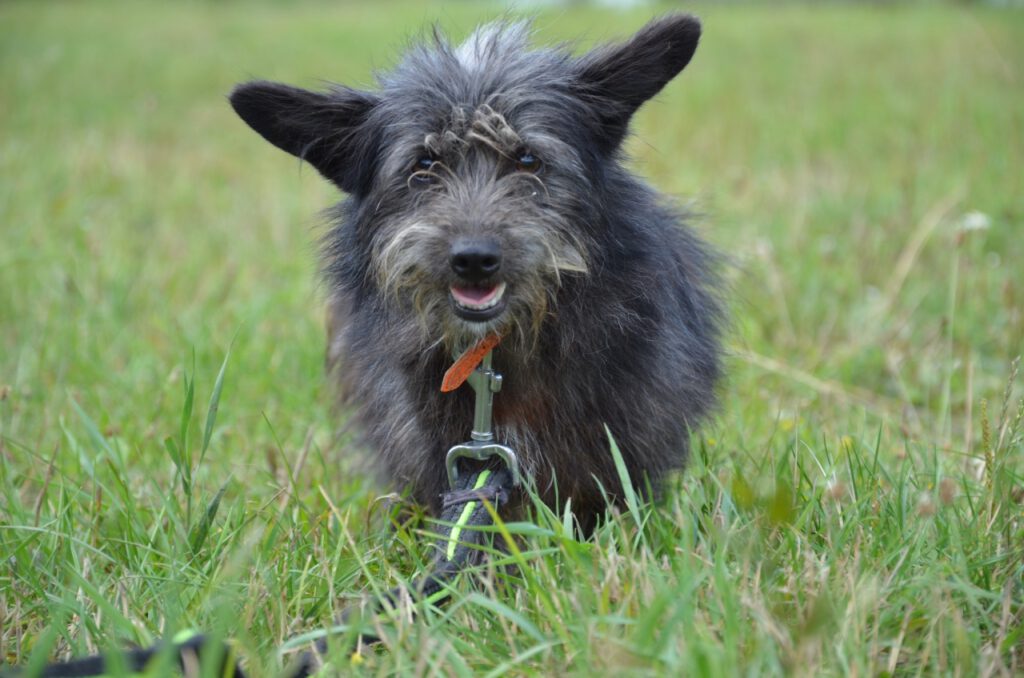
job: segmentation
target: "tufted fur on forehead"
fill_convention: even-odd
[[[444,128],[455,110],[468,117],[484,104],[514,124],[516,117],[532,118],[533,124],[554,123],[555,132],[569,135],[576,148],[591,147],[604,155],[617,151],[633,113],[689,63],[700,37],[700,22],[688,15],[672,15],[650,22],[628,42],[600,47],[578,58],[564,48],[531,49],[529,24],[522,22],[497,22],[480,28],[459,46],[454,46],[436,30],[432,39],[414,45],[395,68],[378,76],[378,90],[369,92],[338,86],[319,93],[267,81],[254,81],[238,86],[229,97],[234,109],[252,128],[277,147],[307,161],[347,193],[368,193],[385,147],[404,134],[421,132],[424,127]]]

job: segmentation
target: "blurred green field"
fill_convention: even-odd
[[[1010,367],[1024,339],[1024,12],[953,5],[717,4],[686,5],[706,22],[701,48],[691,66],[636,118],[632,167],[703,214],[698,228],[729,257],[735,327],[719,419],[695,441],[695,462],[663,504],[613,518],[590,542],[574,542],[554,515],[539,515],[525,533],[518,573],[484,571],[447,609],[384,627],[385,647],[349,668],[358,674],[467,675],[1024,675],[1024,502],[1021,385]],[[402,582],[426,563],[424,522],[407,523],[343,454],[352,439],[323,379],[323,314],[315,274],[319,212],[338,197],[313,171],[263,142],[234,117],[224,97],[235,82],[258,76],[314,87],[323,79],[364,86],[430,21],[459,37],[503,9],[491,3],[125,2],[0,3],[0,666],[153,641],[186,625],[238,637],[255,676],[274,675],[275,647],[292,635],[330,623],[332,613],[369,590]],[[669,5],[620,11],[579,7],[538,10],[540,40],[580,39],[580,46],[625,35]],[[216,421],[203,456],[210,393],[230,347]],[[181,471],[166,450],[170,438],[191,457]],[[212,522],[203,518],[223,487]]]

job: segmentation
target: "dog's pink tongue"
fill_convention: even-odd
[[[466,287],[452,286],[451,291],[459,302],[479,305],[488,301],[496,292],[497,286],[485,288],[473,287]]]

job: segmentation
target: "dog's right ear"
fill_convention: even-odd
[[[228,98],[236,112],[250,127],[275,146],[311,164],[323,175],[348,193],[365,193],[372,173],[375,147],[374,134],[368,129],[367,120],[378,99],[371,94],[338,86],[325,94],[267,81],[253,81],[236,86]]]
[[[627,42],[597,48],[581,58],[579,64],[579,92],[591,105],[599,122],[599,135],[607,150],[615,150],[623,140],[631,117],[642,104],[655,95],[689,63],[697,47],[701,33],[701,24],[697,18],[686,14],[674,14],[655,19],[643,27]]]

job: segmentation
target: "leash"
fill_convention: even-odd
[[[517,456],[511,448],[497,443],[492,431],[493,395],[501,390],[502,376],[492,368],[491,353],[500,341],[500,335],[489,335],[460,354],[444,376],[441,392],[451,392],[467,381],[475,392],[474,419],[470,440],[449,449],[445,461],[450,490],[442,496],[442,512],[438,520],[439,532],[430,569],[408,588],[396,587],[375,600],[370,614],[394,615],[401,609],[403,600],[411,600],[416,604],[439,605],[451,596],[450,584],[481,552],[478,548],[487,537],[484,531],[476,528],[490,526],[493,513],[509,502],[512,491],[523,483]],[[194,631],[186,631],[178,634],[168,643],[46,665],[32,675],[42,678],[99,678],[115,675],[143,675],[157,657],[165,657],[187,676],[199,675],[202,668],[224,678],[246,678],[233,645]],[[347,632],[356,609],[348,608],[341,615],[338,626],[328,629],[315,641],[314,650],[301,653],[296,661],[285,669],[282,678],[308,678],[334,669],[320,660],[328,653],[328,639]],[[382,641],[378,636],[360,632],[357,645],[371,645]],[[16,669],[12,672],[0,670],[0,678],[29,678],[29,673]]]
[[[492,522],[492,510],[497,511],[508,501],[514,486],[513,475],[507,467],[485,468],[461,473],[456,484],[442,499],[443,507],[439,521],[440,533],[434,545],[435,553],[431,569],[408,588],[396,587],[378,598],[371,613],[383,612],[386,616],[396,614],[402,607],[402,599],[410,599],[416,604],[440,605],[451,596],[450,583],[482,552],[477,548],[487,537],[485,532],[476,528],[489,526]],[[320,664],[320,659],[327,654],[329,637],[338,635],[347,629],[355,610],[349,607],[341,616],[338,632],[333,631],[316,640],[314,652],[303,653],[295,664],[285,671],[284,678],[308,678],[333,667]],[[378,643],[382,639],[370,633],[360,632],[357,643],[364,646]]]

